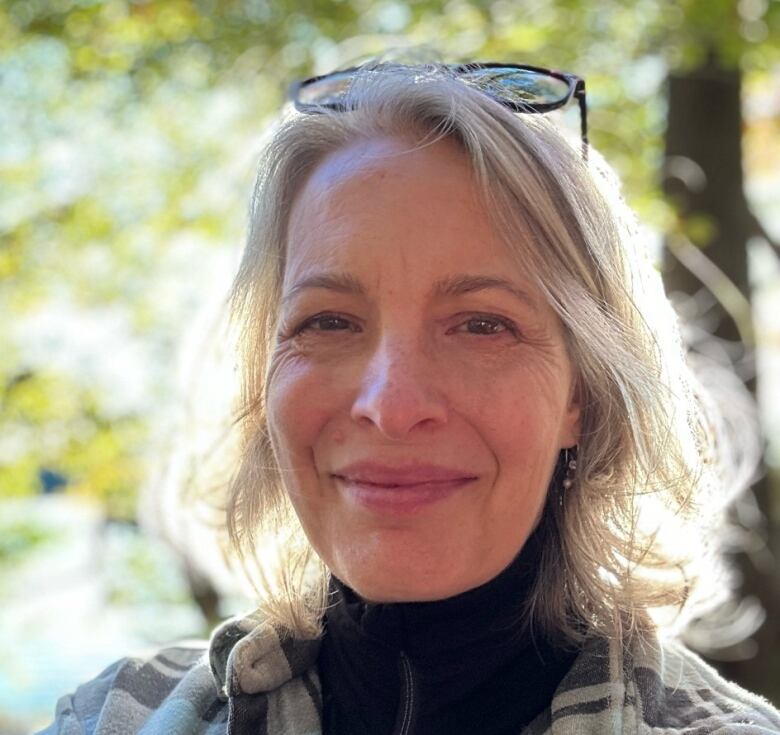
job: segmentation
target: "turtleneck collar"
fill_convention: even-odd
[[[533,640],[525,623],[525,605],[537,573],[541,544],[537,534],[532,535],[512,563],[495,578],[476,588],[441,601],[381,604],[364,602],[352,589],[333,577],[331,584],[331,605],[325,617],[325,634],[318,664],[323,684],[325,733],[382,735],[395,732],[407,686],[414,688],[416,732],[439,733],[479,732],[483,734],[517,732],[549,703],[554,690],[573,660],[575,654],[560,650],[541,640]],[[490,723],[482,721],[489,713]]]

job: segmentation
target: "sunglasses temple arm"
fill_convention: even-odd
[[[577,95],[580,110],[581,126],[582,154],[585,161],[588,161],[588,151],[589,145],[588,136],[587,113],[587,105],[586,101],[585,90],[582,89],[581,93]]]

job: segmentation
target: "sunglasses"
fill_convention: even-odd
[[[579,104],[582,148],[583,157],[587,160],[588,144],[587,111],[585,81],[579,76],[565,72],[527,65],[490,62],[449,65],[446,68],[464,82],[475,87],[496,101],[517,113],[544,113],[567,106],[574,97]],[[326,109],[344,111],[351,109],[352,104],[347,96],[356,73],[379,73],[401,67],[396,64],[379,64],[373,67],[354,67],[293,82],[288,89],[288,97],[298,111],[310,113]]]

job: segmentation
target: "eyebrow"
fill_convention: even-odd
[[[324,289],[334,291],[341,293],[361,295],[365,294],[365,290],[361,282],[356,278],[346,273],[316,273],[294,283],[289,290],[282,298],[283,303],[290,300],[302,291],[312,289]]]
[[[499,289],[504,291],[533,308],[538,308],[538,303],[533,297],[510,280],[492,276],[476,276],[464,274],[457,274],[438,281],[434,286],[434,293],[439,296],[451,297],[491,289]],[[303,291],[311,289],[324,289],[340,293],[356,295],[365,295],[366,291],[362,283],[355,277],[346,273],[314,273],[294,283],[288,292],[282,298],[282,302],[287,302]]]
[[[456,296],[494,288],[504,290],[519,300],[534,308],[538,308],[537,300],[510,280],[498,277],[488,276],[473,276],[464,274],[451,276],[438,282],[435,287],[436,293],[445,296]]]

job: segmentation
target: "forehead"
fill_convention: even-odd
[[[442,229],[457,221],[456,213],[465,207],[474,222],[482,224],[486,213],[468,159],[456,143],[446,139],[426,144],[417,144],[405,139],[385,137],[356,141],[329,154],[314,169],[293,203],[289,229],[291,242],[307,233],[296,231],[296,226],[304,225],[308,228],[375,222],[384,216],[386,226],[404,221],[408,227],[427,228],[437,223]],[[410,203],[419,204],[427,203],[430,207],[409,207]],[[444,208],[449,208],[448,217],[440,218]],[[439,219],[434,221],[434,208]]]
[[[517,255],[513,254],[496,231],[482,192],[466,155],[455,142],[445,139],[422,145],[398,138],[376,138],[352,143],[327,156],[312,172],[293,203],[289,219],[285,281],[311,269],[334,268],[350,271],[371,267],[398,268],[414,275],[445,269],[449,265],[458,272],[494,272],[520,268]]]

